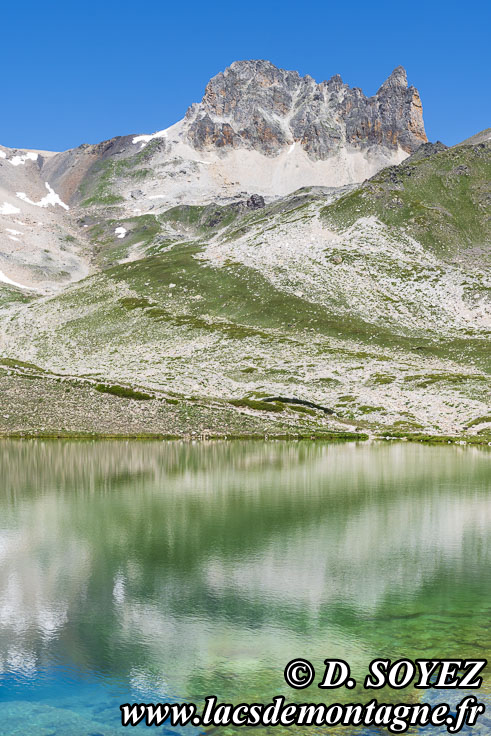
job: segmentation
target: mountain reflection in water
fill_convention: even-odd
[[[466,447],[427,447],[405,444],[224,443],[76,442],[1,442],[0,446],[0,710],[59,696],[58,711],[63,712],[63,698],[78,717],[87,703],[76,702],[75,685],[82,678],[98,685],[92,703],[108,691],[116,701],[172,698],[197,700],[214,693],[222,700],[265,702],[278,693],[301,701],[324,698],[316,687],[296,693],[285,686],[282,670],[290,658],[301,656],[313,660],[320,677],[326,656],[346,659],[360,683],[371,658],[427,657],[486,658],[491,651],[491,480],[489,450]],[[372,697],[360,688],[335,697],[366,702]]]

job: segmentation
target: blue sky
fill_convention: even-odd
[[[182,117],[190,103],[201,99],[207,80],[236,59],[266,58],[279,66],[312,75],[318,82],[340,72],[344,81],[372,95],[395,66],[403,64],[410,80],[421,92],[428,138],[453,144],[491,125],[490,48],[491,3],[487,2],[430,2],[421,3],[300,1],[266,2],[182,2],[107,0],[76,2],[55,0],[3,1],[1,11],[0,43],[1,93],[0,143],[6,146],[61,150],[87,142],[93,143],[118,135],[147,132],[167,127]]]

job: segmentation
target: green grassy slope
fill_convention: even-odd
[[[478,249],[478,254],[489,258],[489,242],[491,234],[491,222],[489,214],[491,201],[491,143],[482,143],[477,145],[455,147],[418,161],[411,160],[383,170],[356,190],[326,208],[323,213],[327,221],[337,225],[350,226],[362,215],[373,215],[389,226],[403,228],[442,259],[464,258],[467,250]]]
[[[2,356],[37,364],[43,369],[118,388],[110,401],[120,402],[133,391],[216,407],[249,418],[236,427],[296,426],[300,419],[311,427],[378,431],[459,433],[470,427],[485,434],[489,403],[489,337],[485,323],[486,273],[482,260],[489,251],[489,204],[486,186],[490,166],[489,145],[451,149],[388,169],[334,201],[324,190],[302,190],[253,212],[239,205],[176,206],[164,213],[117,219],[111,203],[88,217],[82,205],[79,217],[91,241],[95,274],[53,297],[11,309],[3,322]],[[124,161],[103,165],[85,199],[105,197],[104,182],[130,173]],[[305,400],[333,410],[336,414],[285,405],[274,411],[263,399],[276,396]],[[142,417],[154,400],[135,402]],[[122,240],[114,234],[119,225],[128,231]],[[168,431],[177,431],[173,420]]]

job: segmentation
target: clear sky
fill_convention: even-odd
[[[428,137],[451,145],[491,125],[490,52],[491,3],[482,1],[390,2],[339,0],[241,2],[209,0],[127,2],[123,0],[3,0],[0,16],[0,43],[1,93],[0,142],[4,146],[62,150],[87,142],[94,143],[117,135],[150,132],[167,127],[181,118],[190,104],[201,99],[207,80],[237,59],[265,58],[282,67],[310,75],[320,82],[339,72],[345,82],[362,88],[366,95],[374,94],[393,68],[400,64],[406,67],[410,84],[414,84],[421,94]]]

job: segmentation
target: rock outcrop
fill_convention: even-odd
[[[406,73],[403,67],[396,68],[373,97],[368,97],[358,88],[350,88],[338,75],[318,84],[309,76],[301,77],[298,72],[282,70],[265,60],[235,61],[231,66],[210,80],[201,103],[191,105],[186,114],[187,137],[192,146],[198,150],[242,148],[257,150],[264,154],[274,156],[286,148],[299,144],[313,160],[325,160],[344,146],[362,149],[377,145],[389,149],[400,148],[410,154],[427,140],[424,127],[420,97],[416,89],[408,86]]]
[[[406,163],[415,162],[434,155],[443,151],[448,150],[448,146],[447,146],[440,141],[436,141],[435,143],[429,142],[422,144],[410,157],[406,159]]]

